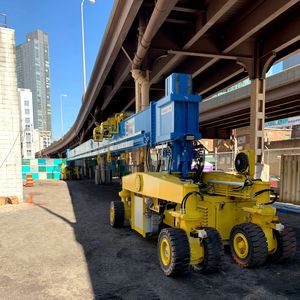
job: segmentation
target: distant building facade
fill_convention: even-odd
[[[19,87],[18,91],[21,113],[21,140],[22,158],[27,159],[31,159],[35,158],[34,139],[33,113],[32,96],[31,90],[27,89],[20,89]]]
[[[34,131],[34,148],[36,153],[49,146],[52,142],[52,136],[51,131],[41,131],[37,129],[35,130]]]
[[[300,139],[300,125],[296,125],[292,127],[292,139]]]
[[[40,30],[38,30],[31,33],[28,33],[26,37],[26,42],[16,47],[17,71],[18,87],[21,88],[30,89],[32,93],[33,113],[34,128],[43,131],[48,131],[52,132],[52,115],[50,91],[50,70],[49,53],[48,34]]]

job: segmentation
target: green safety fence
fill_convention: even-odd
[[[61,176],[61,166],[62,164],[66,164],[66,159],[44,159],[41,158],[37,159],[22,159],[22,176],[23,180],[25,180],[27,174],[31,174],[33,179],[36,180],[40,179],[38,180],[52,179],[59,180]]]

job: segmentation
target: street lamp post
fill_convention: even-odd
[[[83,72],[83,78],[84,96],[86,92],[86,70],[85,53],[85,42],[84,25],[84,12],[83,7],[84,9],[84,4],[85,0],[82,0],[81,5],[81,22],[82,40],[82,56],[83,64],[82,62]],[[88,1],[93,4],[97,1],[95,0],[90,0]]]
[[[62,138],[64,134],[63,123],[63,114],[62,103],[62,99],[63,97],[67,97],[67,95],[65,94],[61,94],[60,97],[60,107],[61,123],[61,134]]]

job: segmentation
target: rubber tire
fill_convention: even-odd
[[[267,240],[263,231],[259,226],[253,223],[242,223],[244,224],[237,225],[232,228],[230,236],[230,242],[231,254],[234,261],[238,264],[244,267],[257,267],[262,265],[267,261],[268,251]],[[238,233],[242,233],[247,239],[249,248],[249,252],[246,258],[239,258],[234,251],[233,240],[234,236]]]
[[[208,227],[204,228],[207,233],[207,238],[203,238],[202,242],[204,249],[204,258],[202,262],[194,266],[194,269],[199,272],[204,274],[217,272],[222,268],[224,260],[224,247],[221,236],[217,230],[213,228]]]
[[[158,239],[158,245],[157,247],[158,251],[158,255],[161,268],[166,276],[174,276],[183,275],[189,272],[190,266],[190,248],[188,238],[184,230],[177,228],[164,228],[160,233]],[[171,249],[171,259],[169,265],[165,266],[162,261],[160,254],[160,245],[163,238],[167,239],[170,245]]]
[[[274,253],[269,255],[269,260],[273,263],[277,264],[282,263],[294,257],[296,252],[296,238],[294,230],[289,226],[284,224],[284,230],[281,232],[275,230],[273,231],[274,235],[277,240],[277,249]]]
[[[110,219],[110,225],[115,228],[118,228],[123,227],[124,223],[125,215],[124,203],[121,201],[111,201],[110,208],[110,210],[113,206],[114,210],[114,218],[113,223]]]
[[[235,168],[237,172],[241,174],[246,172],[249,168],[249,158],[247,154],[243,152],[239,152],[241,153],[238,153],[235,159]]]

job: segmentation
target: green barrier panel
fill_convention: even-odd
[[[52,173],[54,169],[54,166],[46,166],[46,172],[48,173]]]
[[[53,174],[51,173],[47,173],[47,179],[54,179],[53,176]]]
[[[53,173],[53,179],[59,180],[60,179],[61,175],[60,173]]]
[[[38,180],[39,178],[39,174],[37,173],[31,173],[32,177],[34,180]]]
[[[22,179],[25,180],[26,178],[26,174],[31,174],[33,178],[33,179],[37,180],[38,179],[42,180],[47,179],[52,179],[59,180],[61,176],[61,166],[62,164],[66,164],[66,159],[48,159],[40,158],[38,159],[22,159]]]
[[[38,165],[46,165],[46,159],[38,159]]]
[[[61,167],[59,166],[53,166],[53,172],[59,172],[60,174],[61,170]]]
[[[30,160],[28,159],[22,159],[22,165],[30,165]]]
[[[61,165],[63,163],[63,159],[54,159],[53,165]]]
[[[29,173],[30,171],[30,166],[24,165],[22,167],[22,173]]]
[[[39,166],[38,168],[38,172],[46,172],[46,166]]]

